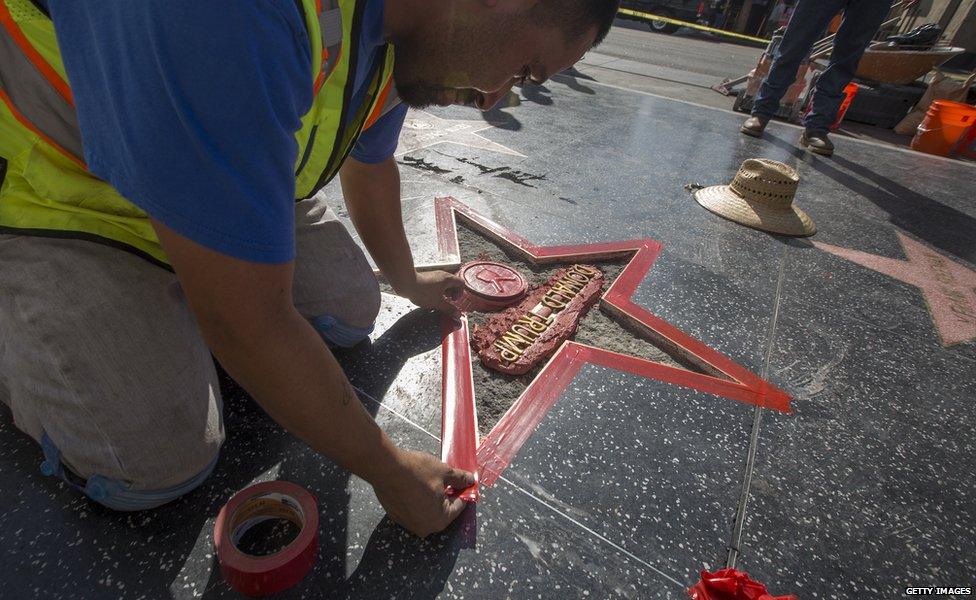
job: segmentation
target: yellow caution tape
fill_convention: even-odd
[[[767,39],[737,33],[685,21],[678,20],[649,13],[622,8],[618,8],[618,13],[639,18],[649,21],[661,21],[672,24],[703,31],[707,31],[719,35],[766,44],[770,41]]]

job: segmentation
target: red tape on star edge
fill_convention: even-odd
[[[773,596],[768,593],[765,585],[751,579],[748,574],[731,568],[717,570],[714,574],[707,571],[701,571],[699,582],[687,590],[690,598],[694,600],[799,600],[796,595]]]
[[[477,423],[467,321],[463,315],[457,323],[448,318],[443,319],[442,362],[443,366],[442,389],[442,429],[441,460],[452,467],[469,471],[475,474],[476,483],[457,494],[462,500],[476,503],[480,497],[478,488]]]
[[[443,376],[442,456],[451,458],[451,465],[473,470],[480,464],[479,483],[487,488],[494,484],[583,365],[594,364],[772,410],[790,413],[790,396],[717,351],[633,302],[631,297],[650,271],[663,247],[659,242],[648,238],[590,244],[543,247],[533,244],[449,196],[434,200],[438,246],[446,261],[456,266],[460,262],[456,217],[462,217],[466,224],[509,251],[534,264],[629,258],[629,262],[601,299],[600,308],[615,320],[622,321],[659,345],[678,351],[705,372],[700,373],[569,341],[565,342],[477,448],[477,463],[470,463],[471,442],[478,443],[467,324],[464,320],[459,328],[446,328],[442,346]]]

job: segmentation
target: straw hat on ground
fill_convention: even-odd
[[[694,196],[697,202],[710,211],[722,217],[753,228],[787,236],[809,236],[816,233],[816,226],[806,213],[794,205],[793,201],[799,180],[797,172],[786,164],[768,159],[747,159],[742,164],[730,185],[704,187],[695,191]]]

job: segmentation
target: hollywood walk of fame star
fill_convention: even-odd
[[[402,129],[396,156],[402,156],[411,152],[440,144],[451,143],[518,157],[525,157],[521,153],[483,137],[478,132],[494,128],[492,124],[477,120],[465,120],[445,119],[421,110],[411,110],[407,115]]]
[[[462,316],[458,324],[445,320],[442,350],[442,460],[453,466],[479,473],[479,484],[488,488],[495,482],[561,394],[585,364],[593,364],[767,408],[788,412],[790,399],[788,395],[715,350],[631,301],[631,296],[650,270],[662,248],[660,242],[644,239],[581,245],[540,247],[531,243],[452,198],[438,198],[435,202],[438,245],[447,265],[457,266],[460,262],[456,218],[510,252],[534,264],[566,263],[580,261],[592,264],[607,260],[629,258],[627,265],[602,296],[599,307],[613,320],[626,324],[661,346],[670,348],[701,369],[701,373],[570,341],[564,342],[486,437],[478,444],[471,352],[467,319]],[[460,494],[464,499],[477,500],[479,494],[476,485]]]
[[[945,346],[976,340],[976,272],[954,261],[900,232],[895,232],[906,254],[906,260],[894,259],[813,241],[817,248],[917,287],[921,290],[936,328]]]

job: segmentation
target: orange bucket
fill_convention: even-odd
[[[959,140],[976,121],[976,106],[944,100],[934,100],[930,106],[923,121],[918,127],[917,132],[911,143],[912,148],[919,151],[942,156],[948,156]]]

